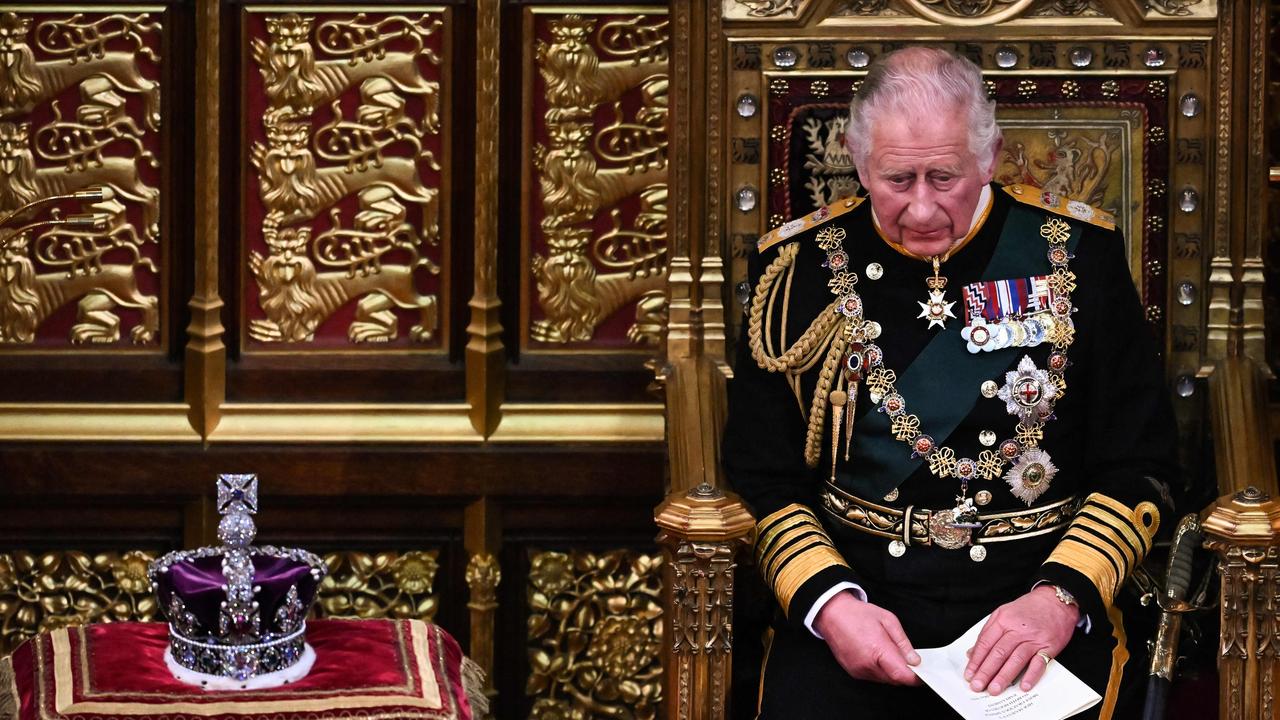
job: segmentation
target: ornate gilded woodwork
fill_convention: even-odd
[[[145,551],[134,550],[126,552],[105,552],[92,555],[77,551],[55,551],[40,553],[21,551],[0,553],[0,656],[6,655],[23,641],[41,632],[69,626],[98,622],[154,620],[160,617],[147,575],[148,564],[156,555]]]
[[[0,69],[0,210],[7,220],[27,219],[26,226],[14,221],[0,235],[0,347],[35,346],[42,350],[82,345],[118,345],[126,334],[131,345],[163,346],[161,294],[168,238],[161,237],[160,190],[155,186],[162,163],[160,92],[162,7],[146,7],[128,12],[5,12],[0,15],[0,51],[14,60]],[[90,191],[94,196],[70,198],[13,216],[6,215],[36,202]],[[99,216],[92,225],[58,224],[80,212]]]
[[[664,606],[668,619],[665,684],[668,699],[666,717],[721,720],[725,717],[733,636],[733,608],[735,556],[749,540],[756,524],[738,497],[702,482],[688,492],[671,494],[654,512],[664,559]]]
[[[653,718],[662,699],[661,664],[663,629],[661,597],[661,558],[655,555],[618,550],[603,552],[531,551],[527,593],[530,611],[527,636],[530,671],[525,694],[534,699],[531,718],[544,719],[574,717]]]
[[[322,557],[330,570],[317,592],[316,612],[320,616],[354,616],[364,618],[413,618],[431,622],[438,611],[439,597],[433,592],[438,566],[438,550],[421,551],[365,553],[352,551],[328,553]]]
[[[580,343],[609,347],[656,343],[666,320],[667,228],[667,144],[669,28],[665,13],[634,14],[604,10],[579,15],[539,10],[526,11],[527,36],[536,37],[525,83],[528,135],[525,180],[534,199],[524,210],[525,256],[530,274],[524,277],[524,337],[530,348]]]
[[[1218,554],[1221,583],[1220,626],[1218,665],[1220,694],[1219,717],[1223,720],[1272,720],[1280,714],[1275,695],[1280,665],[1280,547],[1280,504],[1252,486],[1220,499],[1201,525],[1206,537],[1205,547]]]
[[[497,693],[493,685],[496,614],[499,606],[497,600],[497,588],[501,580],[501,571],[496,555],[483,551],[471,554],[465,572],[465,578],[469,591],[468,607],[471,614],[471,639],[468,651],[469,657],[486,673],[484,694],[492,699]]]
[[[246,11],[247,44],[253,71],[246,78],[246,128],[257,193],[247,193],[245,264],[256,288],[247,288],[247,339],[255,343],[308,343],[327,346],[359,344],[439,347],[448,233],[445,219],[447,105],[441,79],[448,52],[443,30],[449,13],[433,6],[393,13],[315,12],[300,6],[297,13],[275,7],[268,13]]]

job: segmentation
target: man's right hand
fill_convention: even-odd
[[[827,601],[812,624],[826,641],[839,664],[854,678],[897,685],[920,685],[920,680],[907,666],[919,664],[920,660],[894,614],[875,605],[863,601],[847,591],[839,593]]]

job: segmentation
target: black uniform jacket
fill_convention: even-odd
[[[1080,220],[1067,211],[1067,200],[1043,194],[1038,188],[993,185],[990,210],[972,237],[940,267],[947,280],[946,300],[956,302],[945,329],[929,328],[919,305],[928,297],[929,262],[904,254],[875,228],[870,202],[839,203],[796,223],[803,228],[783,239],[778,231],[765,236],[753,255],[748,272],[753,290],[783,248],[799,245],[790,282],[772,293],[768,327],[774,355],[782,353],[822,312],[830,312],[832,273],[816,237],[824,228],[844,229],[848,268],[860,276],[856,288],[864,302],[865,317],[879,323],[883,333],[874,341],[882,349],[884,366],[901,376],[936,334],[945,333],[963,346],[959,330],[966,324],[960,288],[978,282],[1015,276],[986,277],[985,272],[1007,223],[1033,230],[1015,239],[1049,249],[1035,229],[1053,217],[1071,226],[1076,282],[1072,297],[1075,334],[1064,376],[1067,388],[1045,425],[1039,446],[1057,469],[1045,493],[1030,504],[1014,496],[1003,476],[969,483],[969,497],[985,489],[992,497],[982,514],[1028,511],[1074,497],[1083,507],[1052,531],[983,546],[990,552],[982,562],[972,560],[967,548],[909,547],[900,558],[888,553],[889,540],[848,527],[823,505],[831,474],[831,411],[823,423],[822,457],[810,468],[803,458],[808,420],[819,366],[799,374],[797,394],[784,372],[769,372],[758,365],[748,346],[749,315],[738,348],[734,377],[729,386],[729,415],[723,443],[723,463],[732,486],[752,508],[757,519],[757,559],[790,623],[800,623],[820,595],[844,580],[860,584],[876,603],[877,595],[905,593],[949,603],[1006,602],[1043,580],[1067,588],[1094,622],[1104,622],[1120,583],[1148,551],[1162,511],[1169,512],[1167,484],[1173,473],[1175,431],[1157,352],[1127,267],[1123,236],[1097,211],[1091,221]],[[952,402],[968,408],[953,431],[933,438],[960,458],[976,458],[1014,436],[1017,421],[999,398],[984,397],[980,390],[983,380],[1002,384],[1025,356],[1042,370],[1052,349],[1049,343],[994,351],[1002,358],[998,372],[983,376],[967,376],[970,354],[932,373],[920,396],[904,397],[909,411],[920,411],[922,433],[930,433],[929,408]],[[933,475],[922,457],[900,483],[877,475],[876,463],[836,460],[836,486],[848,494],[891,509],[938,510],[954,507],[961,484]],[[1024,278],[1052,272],[1047,255],[1032,253],[1015,275]],[[855,423],[879,411],[860,382]],[[912,447],[896,441],[889,450],[910,458]],[[998,441],[993,448],[980,443],[980,434],[990,430]]]

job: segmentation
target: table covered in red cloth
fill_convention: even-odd
[[[39,720],[101,720],[125,718],[132,720],[205,720],[236,717],[269,720],[317,720],[366,718],[370,720],[474,720],[469,694],[481,699],[478,675],[455,641],[438,627],[414,620],[330,620],[308,620],[307,639],[316,652],[316,662],[305,679],[268,690],[206,691],[177,681],[165,665],[163,654],[167,645],[167,626],[162,623],[112,623],[56,630],[28,640],[0,664],[0,719]]]

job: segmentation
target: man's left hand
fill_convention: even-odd
[[[991,695],[999,695],[1026,669],[1020,687],[1025,691],[1031,689],[1044,673],[1047,664],[1038,653],[1043,652],[1053,659],[1069,643],[1079,621],[1079,607],[1060,602],[1051,586],[1041,585],[993,612],[977,639],[963,675],[974,692],[988,690]]]

